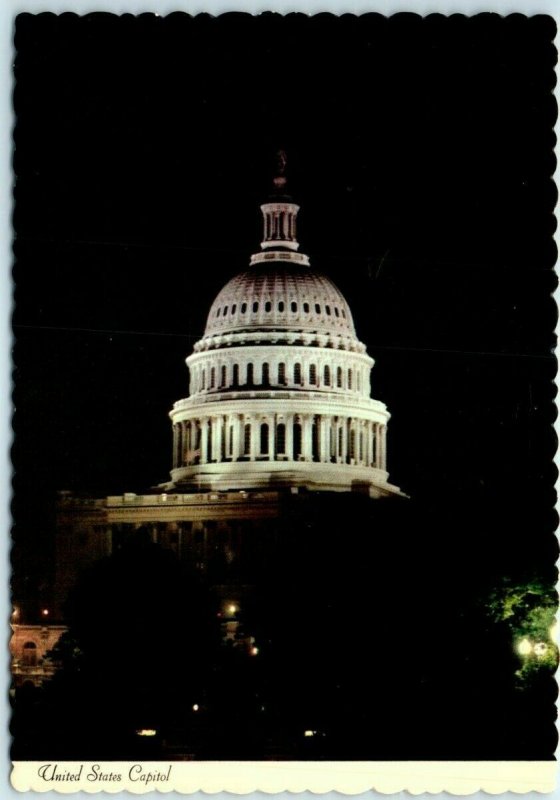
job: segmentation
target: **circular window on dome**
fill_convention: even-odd
[[[279,301],[278,306],[278,310],[279,312],[283,312],[284,310],[284,303],[283,301]]]
[[[246,313],[247,309],[247,303],[243,303],[241,306],[241,313],[244,314]]]
[[[305,302],[304,304],[303,302],[303,309],[304,313],[309,313],[310,309],[309,303]]]
[[[271,313],[272,305],[270,301],[269,301],[268,300],[265,304],[265,312],[269,313],[270,311]]]
[[[321,312],[321,308],[319,304],[317,302],[315,305],[315,312],[318,314],[322,313]]]
[[[257,313],[259,308],[259,304],[258,302],[254,302],[252,307],[253,313]]]
[[[297,303],[294,301],[292,301],[291,304],[291,311],[294,313],[298,312],[297,311]]]

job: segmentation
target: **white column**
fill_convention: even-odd
[[[208,447],[208,418],[204,418],[200,420],[201,430],[201,443],[200,448],[201,452],[200,457],[200,463],[207,463]]]
[[[178,424],[174,424],[172,429],[173,437],[173,468],[176,468],[178,465],[179,441],[179,428]]]
[[[253,418],[249,419],[250,431],[250,443],[249,456],[251,461],[255,460],[257,452],[257,434],[261,435],[260,434],[260,426],[257,420]]]
[[[291,415],[286,415],[285,422],[285,430],[286,434],[285,438],[286,442],[286,452],[287,460],[292,461],[294,456],[293,455],[293,434],[294,416],[290,414]]]
[[[302,418],[302,452],[303,460],[308,461],[312,461],[312,421],[309,415],[304,415]]]
[[[224,418],[225,417],[221,416],[215,420],[216,424],[215,431],[213,438],[213,443],[215,450],[215,459],[218,463],[222,461],[222,455],[224,430]]]
[[[235,415],[232,420],[233,426],[233,439],[232,456],[232,460],[235,461],[239,459],[240,453],[240,429],[241,421],[239,415]]]
[[[367,467],[372,466],[372,425],[370,421],[366,421],[364,430],[365,442],[364,462]]]
[[[346,417],[342,421],[342,432],[343,430],[342,439],[342,450],[341,454],[342,462],[346,464],[348,452],[348,421]]]
[[[328,427],[327,420],[324,415],[320,415],[318,420],[319,430],[319,460],[322,464],[329,460],[328,445]]]
[[[188,458],[189,451],[192,450],[192,442],[193,438],[192,433],[192,422],[181,422],[182,433],[181,438],[181,451],[179,454],[179,466],[188,467],[190,462],[192,461],[192,457]]]
[[[267,446],[267,460],[274,460],[275,455],[273,451],[274,447],[274,418],[267,418],[268,431]]]
[[[381,447],[382,457],[381,464],[383,470],[386,470],[387,463],[386,454],[386,446],[387,428],[384,424],[381,429]]]
[[[210,419],[211,433],[211,446],[210,461],[219,461],[219,451],[217,448],[217,436],[218,420],[215,416]]]

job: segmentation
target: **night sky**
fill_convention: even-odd
[[[392,411],[387,450],[391,480],[439,519],[438,553],[450,571],[462,562],[486,564],[496,577],[524,569],[543,572],[554,562],[552,395],[554,303],[553,183],[555,26],[551,18],[489,15],[462,17],[289,15],[141,16],[22,14],[16,24],[15,235],[15,547],[16,584],[36,585],[52,540],[54,492],[67,488],[99,494],[141,491],[167,478],[171,463],[171,430],[167,412],[187,391],[186,357],[203,331],[209,304],[226,281],[245,267],[261,236],[260,204],[267,196],[274,153],[281,146],[287,151],[290,188],[300,207],[299,248],[339,286],[352,308],[358,334],[375,360],[371,392]]]

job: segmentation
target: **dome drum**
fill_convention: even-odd
[[[306,389],[321,392],[325,391],[369,397],[370,374],[373,361],[368,355],[301,346],[293,347],[264,346],[260,347],[241,347],[235,350],[213,351],[191,355],[187,360],[190,376],[189,392],[191,396],[216,392],[262,389]]]

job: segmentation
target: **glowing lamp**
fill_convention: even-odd
[[[156,735],[157,731],[154,729],[140,729],[135,732],[139,736],[148,737],[152,737]]]
[[[196,712],[199,710],[199,705],[195,703],[192,707],[192,709],[195,713]]]
[[[250,653],[253,657],[254,656],[258,655],[259,651],[259,649],[255,646],[253,646],[250,651]]]
[[[517,647],[519,653],[524,656],[528,655],[533,651],[533,647],[530,641],[526,637],[525,639],[520,640]]]
[[[42,616],[47,617],[49,614],[49,610],[47,609],[42,609]]]
[[[314,736],[316,732],[312,730],[305,730],[304,733],[304,737],[312,737]]]
[[[233,615],[234,614],[237,612],[237,606],[234,604],[230,604],[228,607],[228,613]]]

